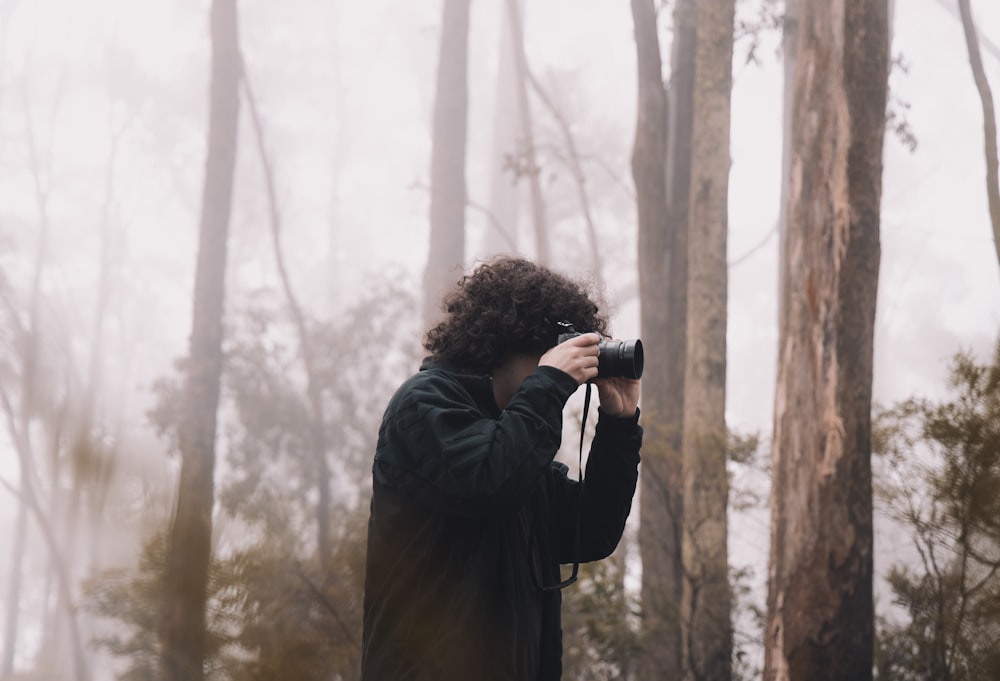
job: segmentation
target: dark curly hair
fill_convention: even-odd
[[[464,276],[443,300],[442,308],[447,314],[444,320],[427,332],[424,346],[435,360],[449,362],[466,372],[488,374],[510,354],[541,353],[555,345],[560,329],[557,322],[568,321],[579,331],[607,334],[608,321],[592,298],[590,287],[525,259],[503,256],[482,264],[471,274]]]

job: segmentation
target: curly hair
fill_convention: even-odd
[[[449,362],[466,371],[482,374],[489,373],[509,355],[524,353],[542,353],[554,345],[561,330],[557,322],[568,321],[579,331],[607,334],[608,321],[593,298],[590,286],[573,280],[525,259],[504,256],[482,264],[471,274],[464,276],[443,300],[442,308],[447,314],[444,320],[427,332],[424,346],[435,360]]]

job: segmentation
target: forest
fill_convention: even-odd
[[[638,489],[623,539],[610,559],[581,565],[579,581],[562,592],[563,676],[567,681],[976,681],[1000,678],[1000,217],[996,93],[1000,83],[1000,4],[990,0],[632,0],[628,3],[506,0],[238,2],[234,0],[0,0],[0,681],[351,681],[359,677],[372,460],[383,410],[398,385],[418,369],[443,293],[494,254],[517,254],[593,285],[611,314],[615,338],[641,338],[647,356],[640,405],[644,439]],[[597,418],[578,391],[567,405],[560,459],[578,475],[577,444]]]

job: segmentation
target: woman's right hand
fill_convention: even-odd
[[[581,385],[597,377],[600,335],[596,333],[585,333],[571,338],[553,347],[543,354],[539,361],[538,366],[551,366],[563,371],[571,376]]]

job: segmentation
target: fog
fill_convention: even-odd
[[[111,462],[87,516],[53,527],[72,567],[74,600],[82,600],[82,581],[97,570],[136,565],[142,544],[170,517],[179,459],[149,413],[158,408],[164,379],[176,381],[175,362],[187,353],[207,130],[209,55],[207,1],[102,0],[0,0],[0,293],[7,309],[0,321],[0,377],[10,426],[0,431],[0,557],[14,551],[22,473],[12,436],[26,431],[33,441],[40,502],[56,518],[65,518],[72,481],[64,453],[82,428]],[[395,383],[416,367],[421,332],[414,305],[428,249],[430,122],[439,37],[440,3],[286,1],[240,4],[241,47],[275,180],[282,225],[281,242],[299,303],[340,342],[324,349],[346,377],[371,375],[363,404],[374,416]],[[890,109],[905,132],[886,132],[874,392],[877,403],[944,394],[950,357],[961,349],[987,359],[1000,329],[1000,274],[987,211],[982,116],[959,19],[947,0],[895,2]],[[567,0],[532,0],[525,13],[525,41],[531,70],[569,122],[582,162],[618,337],[638,338],[635,195],[629,166],[636,111],[635,49],[628,3],[572,3]],[[782,81],[779,29],[763,27],[740,38],[735,47],[729,215],[728,425],[741,433],[770,434],[775,376]],[[272,245],[263,167],[243,100],[227,276],[226,323],[234,338],[253,339],[252,311],[281,309],[283,298]],[[467,267],[493,252],[499,242],[489,215],[495,124],[503,2],[473,2],[469,60]],[[556,268],[580,276],[593,275],[574,181],[553,115],[536,103],[536,122]],[[39,669],[45,619],[56,599],[45,542],[31,521],[21,569],[15,673]],[[752,569],[754,597],[760,599],[766,574],[768,510],[761,506],[730,515],[730,561]],[[1000,3],[973,0],[989,82],[1000,91]],[[40,327],[32,337],[41,387],[26,408],[21,383],[36,272]],[[512,183],[510,198],[520,218],[509,236],[526,256],[534,255],[527,188]],[[364,454],[353,450],[337,489],[342,499],[363,498],[355,478]],[[369,371],[350,348],[387,341],[383,367]],[[905,537],[879,536],[876,570],[907,550]],[[374,299],[384,313],[377,324],[352,326],[354,306]],[[235,465],[226,455],[238,437],[220,426],[219,480]],[[219,541],[240,544],[241,521],[220,513]],[[735,484],[766,491],[766,475],[758,469],[736,471]],[[0,612],[9,610],[12,561],[1,560]],[[105,653],[94,653],[94,678],[112,678],[113,664]],[[292,332],[269,326],[257,340],[279,346]],[[739,3],[738,21],[754,22],[762,2]],[[669,41],[669,12],[661,11],[665,54]]]

